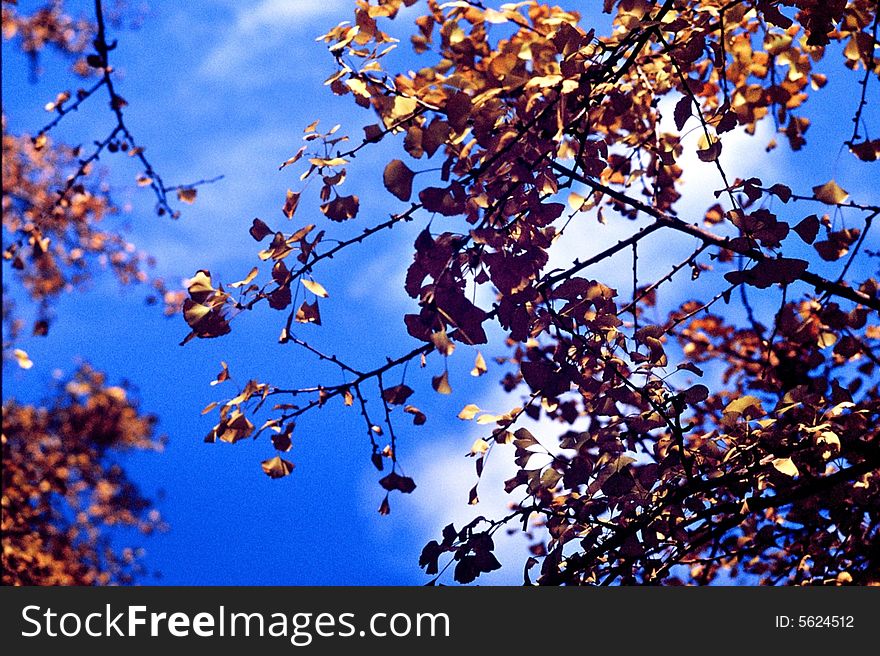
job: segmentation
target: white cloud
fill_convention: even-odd
[[[296,33],[299,38],[304,27],[316,34],[340,21],[342,10],[350,4],[344,0],[262,0],[256,4],[235,2],[232,6],[235,13],[233,24],[219,34],[217,45],[202,62],[199,71],[204,77],[245,84],[253,84],[260,79],[254,64],[260,61],[266,53],[280,47]],[[292,59],[297,59],[297,53],[291,53]]]

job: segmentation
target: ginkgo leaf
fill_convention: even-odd
[[[267,236],[273,232],[268,226],[267,224],[258,218],[253,218],[252,225],[249,231],[250,235],[258,242],[263,240]]]
[[[738,415],[749,414],[753,416],[763,415],[764,413],[759,399],[750,395],[745,395],[731,401],[723,410],[724,414],[731,414]]]
[[[197,195],[197,189],[193,188],[182,188],[177,190],[177,195],[178,199],[183,202],[188,204],[192,204],[195,202]]]
[[[382,397],[384,401],[392,405],[403,405],[413,393],[413,390],[408,386],[404,384],[384,389],[382,393]]]
[[[317,325],[321,325],[321,320],[320,313],[317,301],[312,304],[304,301],[295,315],[295,321],[302,323],[313,323]]]
[[[295,163],[302,157],[306,150],[306,146],[302,146],[293,156],[286,160],[279,166],[279,170],[284,168]]]
[[[471,447],[468,455],[473,456],[482,454],[486,453],[489,449],[489,443],[485,440],[481,438],[477,438],[474,442]]]
[[[406,493],[411,493],[416,487],[416,485],[412,478],[401,476],[394,471],[378,481],[384,489],[391,491],[396,490]]]
[[[836,205],[845,202],[849,195],[844,189],[842,189],[833,179],[825,184],[813,187],[813,193],[815,198],[828,205]]]
[[[816,239],[820,227],[820,223],[816,215],[810,215],[801,220],[792,230],[797,233],[800,238],[807,244],[812,244]]]
[[[441,394],[447,395],[452,393],[452,389],[449,383],[448,376],[448,372],[444,371],[441,375],[432,377],[432,386],[434,390]]]
[[[33,367],[33,361],[29,357],[26,351],[17,348],[13,350],[13,354],[19,367],[26,370]]]
[[[408,201],[411,197],[414,172],[407,167],[405,163],[398,159],[393,159],[386,165],[383,175],[383,183],[387,190],[402,201]]]
[[[272,436],[271,440],[273,446],[277,451],[286,452],[290,451],[292,447],[292,441],[289,433],[283,432]],[[291,470],[293,467],[293,463],[289,463],[291,466]]]
[[[225,362],[221,362],[221,370],[214,381],[211,381],[210,385],[213,386],[220,384],[230,379],[230,376],[227,363]]]
[[[186,282],[187,290],[193,300],[197,302],[203,302],[215,293],[210,272],[202,269],[197,271],[195,275]]]
[[[348,196],[339,196],[332,200],[320,206],[321,211],[330,219],[337,222],[345,221],[355,217],[357,215],[359,207],[359,201],[358,196],[354,195]]]
[[[457,415],[459,419],[466,420],[471,420],[480,412],[480,408],[474,404],[468,404]]]
[[[691,116],[692,101],[690,96],[684,95],[677,102],[674,109],[674,121],[677,129],[681,131],[688,120]]]
[[[799,475],[799,470],[791,458],[777,458],[772,461],[773,467],[778,471],[783,474],[790,477],[795,477]]]
[[[434,345],[438,353],[445,356],[448,356],[452,354],[455,348],[455,344],[450,340],[445,330],[442,330],[431,334],[430,340]]]
[[[412,405],[406,405],[404,408],[404,412],[413,415],[413,425],[420,426],[425,424],[427,419],[426,415],[418,408]]]
[[[486,362],[483,356],[479,351],[477,353],[475,360],[474,368],[470,372],[471,375],[477,377],[481,376],[487,372],[487,367]]]
[[[290,474],[294,468],[294,463],[288,461],[278,456],[272,458],[262,462],[261,465],[263,470],[270,478],[275,479],[282,478]]]
[[[371,94],[367,87],[366,83],[362,79],[352,77],[344,81],[344,83],[352,92],[364,98],[370,98]]]
[[[447,99],[446,109],[449,125],[457,132],[461,132],[467,124],[467,122],[470,117],[473,105],[471,98],[467,93],[461,91],[454,94]]]
[[[253,267],[246,277],[239,281],[229,284],[229,287],[234,288],[239,288],[248,284],[254,280],[258,274],[258,267]]]
[[[716,140],[697,150],[697,154],[700,160],[704,162],[713,162],[717,160],[721,153],[722,148],[722,144],[720,140]]]
[[[325,288],[319,283],[313,280],[302,278],[301,281],[304,286],[310,291],[318,297],[327,298],[329,295]]]
[[[282,209],[283,213],[288,219],[292,218],[298,206],[301,193],[288,190],[287,193],[285,203]]]

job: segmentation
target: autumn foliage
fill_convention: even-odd
[[[731,179],[724,168],[724,145],[768,122],[777,134],[765,147],[801,150],[810,137],[810,101],[833,76],[853,76],[862,98],[841,99],[854,123],[844,156],[860,159],[869,177],[880,143],[865,136],[876,111],[866,97],[879,72],[876,2],[617,0],[560,7],[531,1],[495,6],[473,1],[360,0],[352,18],[322,36],[338,66],[326,84],[373,115],[353,144],[336,128],[306,127],[304,146],[280,166],[321,187],[315,202],[326,221],[314,221],[305,189],[288,190],[279,219],[253,221],[249,235],[259,243],[256,266],[241,280],[225,286],[202,269],[192,278],[184,311],[190,338],[218,338],[233,329],[235,315],[248,311],[280,312],[279,340],[339,369],[345,383],[250,381],[232,398],[216,405],[220,419],[206,440],[230,442],[267,435],[276,453],[262,467],[274,479],[291,474],[291,435],[309,444],[309,415],[318,409],[361,413],[382,488],[409,494],[417,484],[400,470],[396,432],[425,424],[426,414],[415,404],[429,392],[403,383],[407,365],[430,368],[436,394],[453,394],[449,359],[471,358],[475,377],[488,372],[486,352],[499,352],[492,365],[512,399],[507,413],[492,415],[469,402],[458,416],[482,424],[486,436],[471,447],[478,480],[489,452],[514,458],[519,471],[504,486],[511,497],[511,514],[448,527],[425,547],[420,562],[434,582],[451,566],[453,579],[464,584],[499,567],[493,537],[500,529],[525,530],[534,540],[524,566],[525,581],[546,584],[708,583],[731,579],[769,584],[879,583],[880,445],[878,438],[878,282],[868,274],[869,229],[880,208],[848,194],[835,180],[815,179],[806,161],[797,188],[755,176]],[[316,331],[328,293],[318,281],[323,261],[405,221],[421,225],[404,285],[415,309],[401,318],[415,345],[367,368],[337,359]],[[358,196],[344,190],[362,150],[392,141],[399,153],[386,164],[381,182],[398,208],[386,218],[363,215]],[[565,267],[549,269],[550,252],[565,233],[597,222],[620,229],[620,241],[601,249],[584,240],[580,254]],[[698,215],[680,215],[686,148],[714,175],[715,202]],[[644,263],[638,249],[658,240],[691,244],[692,252],[682,261]],[[420,64],[397,68],[398,21],[416,11],[415,26],[407,35]],[[632,268],[632,288],[619,290],[603,283],[603,265]],[[542,421],[539,435],[516,424],[523,415]],[[594,27],[577,12],[596,13],[600,4],[607,16]],[[330,241],[338,222],[362,227]],[[688,295],[670,306],[667,287]],[[379,512],[391,511],[387,495]]]
[[[800,153],[813,138],[811,110],[831,80],[846,79],[859,93],[836,101],[847,134],[830,155],[849,158],[872,180],[880,153],[875,96],[880,68],[877,3],[872,0],[607,0],[564,7],[533,1],[505,4],[467,0],[356,0],[352,18],[322,35],[336,68],[325,86],[364,110],[363,134],[313,122],[304,129],[304,144],[278,167],[291,188],[279,195],[278,216],[252,219],[241,243],[254,251],[253,266],[234,281],[220,281],[206,269],[194,270],[183,295],[153,283],[168,306],[181,306],[182,344],[229,335],[243,312],[278,318],[278,341],[334,371],[333,380],[234,380],[225,361],[213,382],[233,391],[204,408],[215,422],[204,441],[230,443],[259,438],[267,451],[261,470],[272,479],[292,480],[294,449],[314,446],[321,412],[354,412],[362,418],[367,453],[385,495],[378,512],[391,513],[395,493],[413,493],[419,472],[404,472],[401,433],[430,433],[431,394],[455,395],[457,373],[497,377],[511,403],[499,414],[463,397],[458,418],[483,432],[470,446],[476,480],[461,498],[475,507],[472,522],[448,526],[424,547],[419,563],[432,582],[470,583],[502,566],[494,554],[498,532],[523,531],[531,541],[522,566],[525,584],[574,585],[749,583],[803,585],[880,584],[880,359],[878,249],[870,231],[880,206],[824,176]],[[94,24],[76,26],[56,2],[45,12],[25,17],[4,0],[3,31],[29,53],[50,45],[68,53],[87,84],[53,102],[54,120],[35,136],[3,133],[4,257],[36,301],[52,298],[105,260],[123,281],[147,279],[133,247],[97,226],[114,211],[93,166],[101,156],[118,153],[141,168],[138,184],[153,190],[158,215],[177,217],[168,200],[195,201],[197,185],[166,186],[127,128],[99,0]],[[108,456],[115,448],[152,448],[152,420],[139,416],[124,391],[85,369],[45,408],[4,404],[4,563],[21,583],[117,582],[129,580],[131,557],[108,550],[99,527],[120,523],[151,531],[157,519]],[[397,353],[372,354],[362,334],[351,338],[365,348],[359,363],[340,359],[319,328],[334,287],[321,266],[407,222],[418,226],[403,285],[412,309],[401,317],[364,317],[365,333],[395,322],[412,340]],[[49,133],[72,106],[101,95],[115,118],[113,130],[84,151],[51,140]],[[782,181],[739,171],[761,162],[737,162],[737,178],[728,173],[730,144],[743,139],[790,152],[798,174]],[[511,504],[503,517],[480,516],[479,480],[492,455],[513,461],[517,471],[504,485]],[[713,198],[697,211],[686,209],[691,166],[712,184]],[[377,217],[350,188],[352,177],[367,181],[392,211]],[[372,150],[390,153],[379,170],[357,165]],[[553,257],[575,238],[578,252],[561,266]],[[627,286],[609,282],[611,272],[627,272]],[[592,236],[600,230],[614,232],[610,244]]]
[[[16,134],[8,130],[5,109],[2,121],[2,207],[4,279],[3,322],[3,359],[24,370],[34,367],[30,356],[16,345],[26,326],[20,312],[22,302],[33,304],[37,314],[28,332],[48,339],[56,300],[109,271],[123,285],[146,282],[151,261],[128,241],[111,219],[119,213],[97,164],[100,154],[121,152],[135,159],[140,154],[119,113],[125,102],[111,89],[100,1],[96,21],[72,17],[60,0],[30,12],[19,9],[16,2],[2,0],[2,36],[29,57],[33,75],[39,75],[42,54],[50,47],[69,61],[73,76],[86,87],[61,91],[44,109],[54,117],[37,134]],[[119,462],[121,454],[132,451],[162,451],[163,440],[155,435],[156,416],[141,413],[129,389],[106,384],[105,375],[83,364],[40,404],[18,402],[4,390],[3,414],[2,577],[3,585],[99,585],[132,583],[146,572],[141,560],[143,549],[121,546],[125,529],[150,534],[165,527],[151,500],[137,488]],[[70,146],[51,134],[64,117],[105,87],[110,90],[109,107],[119,122],[90,152],[81,145]],[[162,300],[174,300],[160,279],[150,281]],[[15,287],[19,306],[6,293]]]
[[[103,375],[84,365],[66,382],[52,400],[41,406],[25,405],[10,400],[3,403],[3,454],[2,553],[3,585],[98,585],[130,583],[142,570],[139,550],[112,545],[108,528],[130,527],[148,534],[164,527],[159,514],[135,486],[117,461],[119,454],[133,450],[161,450],[162,443],[154,434],[155,416],[141,414],[125,388],[107,385]]]

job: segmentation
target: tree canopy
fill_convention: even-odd
[[[808,137],[810,100],[833,75],[858,75],[863,94],[850,102],[853,130],[844,147],[866,165],[876,160],[880,141],[867,138],[867,89],[879,70],[875,2],[605,1],[611,29],[593,28],[574,10],[532,1],[491,7],[481,2],[420,3],[409,41],[421,68],[395,69],[390,23],[415,1],[355,2],[354,18],[323,35],[338,68],[325,84],[375,115],[353,144],[337,130],[308,126],[303,147],[280,166],[300,166],[302,180],[320,185],[321,228],[302,207],[302,190],[288,190],[282,209],[292,228],[255,218],[249,233],[261,245],[256,266],[241,280],[224,286],[203,269],[192,277],[183,310],[193,338],[218,338],[233,329],[235,316],[246,311],[281,312],[279,341],[292,343],[342,371],[341,384],[249,381],[239,394],[219,405],[219,421],[206,439],[233,442],[267,433],[276,454],[262,463],[268,477],[284,478],[294,467],[285,457],[295,429],[308,438],[307,414],[329,405],[362,413],[382,488],[411,493],[417,482],[401,473],[395,435],[404,423],[425,424],[416,391],[402,381],[408,364],[431,368],[435,393],[453,393],[447,359],[473,357],[473,376],[486,374],[490,335],[500,334],[508,352],[497,357],[512,408],[496,416],[468,403],[459,416],[485,426],[486,435],[471,448],[479,478],[488,453],[510,443],[519,471],[505,486],[513,500],[511,514],[449,527],[423,550],[420,563],[432,577],[454,565],[454,579],[465,584],[498,567],[492,535],[505,526],[535,531],[524,578],[546,584],[704,583],[743,572],[765,583],[877,582],[878,501],[877,283],[858,262],[875,255],[864,244],[878,207],[850,197],[834,180],[811,180],[806,162],[801,188],[755,177],[730,179],[722,163],[723,146],[738,129],[754,135],[762,122],[771,122],[779,135],[765,146],[800,150]],[[402,318],[416,346],[371,368],[344,362],[297,325],[320,324],[327,291],[319,281],[321,262],[403,221],[421,223],[404,287],[418,308]],[[362,215],[358,196],[345,193],[345,179],[358,174],[357,155],[379,142],[392,142],[399,153],[384,166],[383,185],[400,206],[385,219]],[[700,216],[679,214],[685,136],[698,132],[697,164],[715,169],[715,202]],[[595,219],[624,225],[629,235],[599,251],[585,238],[577,258],[565,268],[548,269],[549,253],[561,235]],[[639,246],[672,234],[693,242],[688,258],[640,269]],[[629,256],[633,288],[618,290],[602,283],[602,265]],[[690,274],[694,296],[673,307],[662,307],[660,289]],[[542,435],[515,426],[521,415],[549,420]],[[354,235],[330,243],[334,223],[360,223]],[[271,407],[259,430],[254,415]],[[483,287],[492,290],[488,302],[476,300]],[[381,324],[365,318],[367,333]]]
[[[474,506],[473,521],[447,527],[424,547],[419,563],[432,582],[470,583],[501,566],[494,553],[498,531],[523,531],[532,543],[523,558],[523,582],[549,585],[708,584],[733,580],[774,584],[879,584],[880,476],[877,243],[869,233],[880,206],[816,175],[810,159],[797,156],[812,137],[813,108],[830,81],[849,76],[858,94],[836,100],[847,139],[832,146],[876,178],[877,140],[878,8],[874,0],[607,0],[564,7],[536,1],[503,4],[477,1],[356,0],[352,18],[322,35],[336,68],[324,85],[364,109],[363,133],[315,121],[304,129],[304,144],[278,167],[297,182],[279,190],[278,216],[253,219],[241,244],[253,250],[253,266],[233,281],[220,280],[205,267],[193,271],[182,294],[153,283],[170,310],[182,313],[182,343],[228,336],[244,313],[277,319],[279,342],[333,371],[335,379],[251,380],[204,408],[216,421],[204,441],[232,443],[259,438],[267,450],[261,469],[274,480],[293,473],[293,448],[315,448],[319,413],[354,412],[363,419],[363,444],[385,494],[378,512],[390,514],[395,493],[413,493],[419,472],[406,472],[402,432],[431,433],[429,394],[455,395],[459,375],[496,377],[511,401],[500,414],[461,397],[460,420],[477,424],[484,434],[470,445],[475,485],[461,494]],[[105,205],[77,182],[103,152],[127,152],[146,171],[138,182],[155,193],[157,214],[177,216],[169,201],[193,202],[196,185],[166,186],[124,124],[124,101],[114,88],[112,54],[97,1],[97,24],[83,42],[62,29],[31,30],[4,4],[4,21],[22,34],[22,45],[52,43],[86,56],[84,70],[94,81],[75,102],[106,91],[117,127],[89,153],[47,147],[44,132],[29,138],[4,134],[4,253],[35,298],[52,294],[85,267]],[[403,223],[419,226],[403,284],[412,309],[403,316],[363,316],[347,341],[363,347],[357,362],[337,356],[339,345],[321,337],[322,313],[335,287],[321,269],[342,252],[365,247]],[[782,181],[760,173],[762,161],[737,162],[737,178],[727,172],[731,144],[744,139],[792,152],[797,174]],[[504,517],[480,515],[479,482],[491,453],[514,460],[517,473],[503,485],[512,503]],[[147,280],[132,249],[113,238],[98,240],[120,278]],[[401,323],[412,340],[397,353],[374,353],[369,334]],[[691,170],[714,192],[705,207],[684,209]],[[369,180],[387,211],[379,217],[349,188],[353,178]],[[359,164],[373,151],[385,158],[380,172]],[[225,361],[214,381],[222,392],[232,378]],[[593,235],[600,224],[618,236],[609,245]],[[68,180],[28,172],[74,169]],[[559,264],[561,243],[575,244],[575,256]],[[59,118],[65,114],[69,96],[56,101]],[[7,159],[16,182],[7,192]],[[668,256],[686,244],[686,256]],[[539,428],[518,425],[529,417]]]

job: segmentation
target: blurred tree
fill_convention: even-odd
[[[102,2],[95,0],[93,18],[74,18],[62,0],[54,0],[29,12],[21,10],[15,0],[2,0],[2,36],[27,56],[33,77],[40,75],[42,54],[50,48],[71,64],[72,76],[84,86],[75,91],[63,90],[44,109],[54,117],[34,135],[13,133],[3,112],[2,178],[4,286],[3,313],[3,357],[28,370],[34,365],[27,353],[15,346],[25,324],[8,294],[15,285],[18,304],[33,302],[38,310],[30,333],[41,337],[49,334],[53,302],[61,294],[79,289],[90,279],[108,268],[122,284],[149,282],[172,315],[182,294],[166,289],[162,280],[150,279],[147,270],[153,263],[106,220],[119,212],[96,165],[103,154],[120,153],[139,163],[138,185],[153,189],[157,214],[177,216],[167,197],[174,192],[186,204],[196,200],[195,185],[166,187],[125,124],[123,112],[127,102],[116,92],[110,56],[117,42],[107,40]],[[129,583],[144,571],[139,561],[140,551],[121,547],[113,527],[132,527],[148,533],[164,527],[161,517],[131,481],[114,456],[128,450],[160,450],[164,440],[154,437],[155,416],[143,414],[124,388],[105,385],[105,375],[84,365],[43,406],[22,405],[3,392],[3,488],[2,511],[4,584],[51,585]],[[104,92],[115,122],[110,133],[94,140],[90,146],[69,145],[49,135],[79,106]]]
[[[104,375],[84,365],[61,388],[56,396],[40,407],[6,400],[3,405],[3,447],[2,554],[4,585],[97,585],[130,583],[144,571],[138,560],[142,551],[119,547],[113,541],[109,528],[132,527],[147,534],[165,527],[158,513],[127,476],[125,470],[113,458],[118,454],[132,450],[161,450],[163,442],[154,436],[155,415],[143,415],[124,388],[106,385]]]
[[[487,373],[487,359],[475,348],[501,332],[509,354],[497,358],[503,387],[524,401],[496,416],[468,403],[459,416],[486,426],[486,436],[471,447],[479,478],[487,453],[510,444],[519,472],[505,485],[513,500],[510,515],[449,527],[422,552],[421,564],[435,581],[449,566],[462,584],[498,567],[492,535],[504,527],[523,527],[535,540],[525,563],[525,580],[548,584],[711,583],[723,575],[769,584],[880,583],[880,402],[878,398],[878,281],[870,275],[868,232],[880,206],[851,197],[835,180],[816,179],[810,162],[802,162],[797,189],[755,176],[732,180],[723,167],[722,149],[735,133],[754,135],[760,122],[771,122],[792,152],[803,148],[810,125],[809,99],[833,76],[855,75],[862,97],[838,100],[854,121],[847,154],[874,168],[880,141],[868,139],[869,89],[880,71],[877,4],[872,0],[817,2],[810,0],[610,0],[566,9],[533,1],[491,7],[481,1],[421,2],[409,42],[424,65],[394,70],[395,39],[381,28],[417,0],[358,0],[353,18],[323,35],[338,66],[326,84],[376,115],[354,147],[335,129],[306,128],[304,147],[280,166],[304,165],[302,179],[320,186],[318,205],[330,223],[362,222],[363,229],[332,240],[312,222],[283,231],[256,218],[249,234],[263,245],[257,265],[240,282],[219,286],[205,269],[194,274],[183,309],[191,339],[226,335],[236,314],[266,306],[283,313],[280,339],[339,369],[344,383],[249,382],[223,404],[208,441],[236,442],[268,431],[275,454],[261,464],[271,478],[290,475],[291,434],[308,412],[333,404],[362,413],[376,469],[391,468],[379,482],[388,491],[412,492],[416,482],[400,472],[394,425],[403,411],[418,426],[426,421],[403,377],[410,362],[433,368],[433,390],[449,395],[454,385],[446,359],[470,351],[475,377]],[[416,346],[373,367],[350,364],[294,333],[320,323],[326,289],[312,277],[321,262],[403,222],[421,223],[404,287],[419,309],[402,318]],[[360,217],[360,198],[341,190],[357,154],[380,141],[399,145],[381,180],[402,208],[379,222]],[[549,252],[561,235],[598,219],[626,231],[618,243],[600,249],[584,239],[577,260],[548,271]],[[686,152],[717,177],[716,201],[700,215],[678,216]],[[659,239],[691,242],[693,251],[681,261],[644,263],[638,250]],[[603,265],[620,266],[632,269],[632,289],[618,290],[602,283]],[[672,287],[683,271],[692,279],[675,289],[691,299],[663,307],[658,289]],[[576,10],[602,4],[608,28],[584,24]],[[291,221],[309,196],[288,190],[282,212]],[[543,421],[540,435],[515,425],[522,414]],[[386,319],[366,317],[362,341]],[[367,411],[370,396],[382,402],[378,417]],[[225,364],[217,382],[230,378]],[[391,510],[387,494],[379,512]]]

